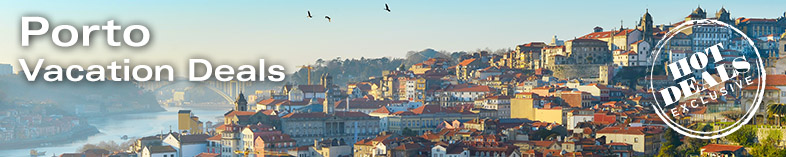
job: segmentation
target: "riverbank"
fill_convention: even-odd
[[[71,130],[55,135],[31,139],[17,139],[12,142],[8,143],[0,143],[0,150],[23,149],[31,149],[41,147],[55,146],[60,145],[72,143],[85,140],[89,137],[98,134],[102,132],[90,122],[77,126],[76,126]],[[161,107],[143,110],[139,110],[119,112],[101,114],[93,115],[83,115],[78,118],[83,119],[96,119],[105,118],[108,116],[113,116],[137,114],[152,113],[164,112],[167,110]]]
[[[121,114],[109,115],[98,118],[93,118],[87,122],[98,129],[99,133],[90,136],[86,138],[72,139],[65,139],[63,143],[59,144],[53,144],[46,146],[42,146],[12,149],[0,150],[0,156],[28,156],[31,149],[47,152],[47,156],[58,155],[65,153],[70,153],[77,152],[78,149],[85,144],[96,144],[102,142],[112,142],[121,143],[127,141],[121,138],[126,135],[130,139],[154,135],[168,132],[173,129],[177,129],[177,114],[179,110],[191,110],[194,115],[199,116],[202,121],[206,123],[209,121],[216,122],[224,122],[216,117],[222,117],[227,109],[203,109],[187,107],[164,107],[165,111],[161,112],[151,112],[128,114]]]
[[[71,143],[74,141],[87,139],[89,137],[100,133],[98,129],[91,125],[82,125],[74,127],[77,128],[54,136],[49,136],[40,138],[19,140],[15,140],[11,143],[0,143],[0,150],[2,150],[28,148],[45,147],[43,146],[57,145]]]

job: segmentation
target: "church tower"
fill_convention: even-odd
[[[638,26],[642,33],[642,39],[649,42],[654,32],[653,29],[653,21],[651,16],[648,12],[648,9],[647,9],[641,19]]]
[[[248,109],[247,103],[248,105],[248,103],[243,93],[241,91],[237,98],[235,102],[235,110],[238,111],[247,111]]]
[[[690,15],[685,18],[685,21],[694,20],[699,20],[706,19],[706,13],[700,6],[696,8]]]
[[[325,92],[326,97],[323,104],[323,112],[324,112],[329,115],[330,115],[334,114],[335,106],[334,107],[335,102],[331,95],[332,91],[332,89],[331,88],[327,88]]]
[[[730,14],[725,8],[726,7],[722,7],[716,14],[716,16],[717,20],[728,24],[730,25],[734,25],[734,23],[731,19]]]
[[[326,114],[330,115],[334,113],[334,106],[336,97],[334,92],[332,78],[329,73],[326,73],[322,75],[320,80],[321,84],[325,89],[325,99],[323,105],[323,110]]]
[[[322,85],[327,89],[331,87],[332,87],[332,75],[331,77],[329,73],[325,73],[321,76],[320,80],[320,84]]]

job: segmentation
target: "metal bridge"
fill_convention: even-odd
[[[253,84],[250,82],[232,81],[223,82],[221,81],[210,81],[200,82],[203,86],[218,94],[228,102],[233,104],[236,96],[240,94],[245,88]],[[148,91],[158,91],[174,84],[178,83],[178,81],[171,82],[167,81],[151,81],[147,82],[134,82],[137,86]]]

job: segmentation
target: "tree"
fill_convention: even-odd
[[[753,146],[757,137],[756,134],[756,128],[755,128],[751,126],[744,126],[735,132],[725,137],[724,138],[729,141],[734,142],[747,147]]]
[[[684,154],[684,156],[696,155],[700,155],[700,148],[705,145],[709,143],[709,141],[707,140],[695,138],[685,138],[685,142],[681,145],[677,147],[677,150],[678,154]]]
[[[783,136],[781,132],[774,130],[770,130],[767,134],[763,141],[760,142],[760,145],[755,146],[752,148],[751,155],[756,156],[786,156],[786,150],[779,149],[775,146],[779,144],[780,139],[782,139],[782,135]]]
[[[402,135],[404,136],[413,137],[411,136],[416,136],[419,134],[416,131],[412,130],[411,129],[407,127],[408,128],[404,128],[402,131]]]
[[[683,144],[680,140],[680,134],[679,134],[675,131],[672,129],[666,129],[666,130],[663,136],[664,136],[665,142],[663,145],[665,146],[670,145],[675,147],[672,148],[675,148]]]
[[[545,129],[539,129],[537,130],[536,130],[531,139],[549,140],[550,140],[549,137],[553,137],[552,138],[559,136],[559,134],[558,133],[551,130]]]
[[[769,117],[775,117],[779,126],[781,125],[781,119],[785,114],[786,116],[786,104],[769,104],[767,108],[767,112]]]
[[[662,146],[657,156],[655,157],[674,157],[678,156],[676,154],[678,153],[674,145],[665,145],[663,146]]]

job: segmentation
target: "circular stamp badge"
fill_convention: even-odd
[[[666,78],[657,80],[650,79],[650,92],[654,95],[655,102],[653,106],[654,110],[667,126],[679,133],[689,137],[704,139],[713,139],[723,137],[736,131],[749,122],[755,115],[762,101],[765,87],[766,74],[763,61],[753,41],[741,31],[732,26],[721,21],[708,19],[686,21],[669,29],[668,33],[664,34],[653,50],[651,60],[653,64],[650,70],[650,78]],[[739,116],[735,118],[728,118],[731,113],[735,113]]]

